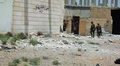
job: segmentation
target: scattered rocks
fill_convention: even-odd
[[[99,51],[99,49],[94,50],[97,51]]]
[[[69,44],[66,40],[62,40],[63,43],[65,44]]]
[[[101,58],[100,56],[100,60],[103,60],[102,56]]]
[[[51,34],[46,34],[43,36],[48,37],[52,37]]]
[[[76,56],[83,56],[80,54],[76,54]]]
[[[107,40],[111,43],[113,43],[113,40],[109,39]]]

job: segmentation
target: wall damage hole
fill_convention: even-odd
[[[113,22],[112,27],[113,25],[112,30],[112,34],[120,35],[120,30],[118,30],[120,27],[120,17],[119,19],[120,13],[120,9],[113,9],[115,10],[111,10],[111,14]]]
[[[118,59],[113,63],[117,64],[120,64],[120,58]]]

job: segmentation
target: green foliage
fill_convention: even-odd
[[[13,37],[13,34],[11,32],[7,32],[7,34],[5,35],[12,37]]]
[[[38,41],[35,39],[31,39],[30,41],[30,45],[31,44],[34,46],[38,44]]]
[[[18,64],[16,63],[10,62],[8,66],[18,66]]]
[[[37,33],[39,36],[44,34],[40,31],[37,32]]]
[[[28,62],[30,60],[28,58],[24,57],[22,57],[22,59],[24,62]]]
[[[13,62],[14,63],[20,64],[21,62],[21,60],[19,59],[14,59]]]
[[[21,66],[38,66],[40,63],[40,58],[37,58],[29,59],[25,57],[23,57],[19,59],[14,59],[12,63],[11,61],[8,66],[18,66],[18,65],[23,63],[21,62],[28,62],[25,64]],[[34,65],[29,65],[32,63]]]
[[[20,37],[18,35],[14,35],[12,39],[9,41],[12,43],[14,43],[18,40],[20,40]]]
[[[34,59],[30,59],[30,63],[34,63],[34,65],[39,65],[40,63],[40,58],[32,58]]]
[[[28,66],[26,63],[24,66]]]
[[[0,34],[0,40],[4,43],[2,44],[6,44],[6,43],[9,39],[10,37],[6,35]]]
[[[53,65],[60,65],[61,63],[57,60],[55,61],[53,61]]]
[[[82,51],[82,49],[80,48],[78,48],[78,51]]]
[[[22,33],[19,33],[18,35],[20,39],[27,39],[27,38],[26,34]]]
[[[19,63],[20,65],[21,61],[20,59],[14,59],[12,63],[11,61],[9,64],[9,66],[18,66]]]
[[[83,44],[85,42],[79,41],[78,44]]]

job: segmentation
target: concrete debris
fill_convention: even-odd
[[[113,43],[113,40],[112,39],[108,39],[109,42],[112,43]]]
[[[62,33],[58,36],[60,37],[71,38],[75,38],[75,35],[71,34],[68,34]]]
[[[100,56],[100,60],[103,60],[102,56],[101,58]]]
[[[43,35],[46,37],[52,37],[51,34],[48,33],[48,34]]]
[[[99,51],[99,49],[94,50],[97,51]]]
[[[66,40],[62,40],[63,43],[65,44],[69,44]]]

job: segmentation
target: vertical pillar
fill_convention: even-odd
[[[86,0],[84,0],[84,6],[86,6]]]
[[[25,18],[24,22],[26,23],[24,23],[25,27],[25,32],[27,35],[28,31],[28,24],[29,26],[28,17],[28,4],[29,0],[25,0],[24,3],[24,8],[25,6],[24,11],[24,20]]]
[[[107,6],[107,0],[103,0],[103,6]]]
[[[108,4],[108,0],[106,0],[106,7]]]
[[[118,7],[118,0],[115,0],[115,7]]]
[[[52,34],[52,30],[51,21],[52,16],[51,18],[51,0],[48,0],[48,5],[50,9],[49,10],[49,33]]]
[[[98,6],[100,6],[100,0],[98,0]]]
[[[87,6],[89,6],[90,0],[87,0]]]
[[[111,0],[111,7],[114,7],[114,0]]]
[[[82,6],[82,0],[79,0],[79,5]]]
[[[76,0],[71,0],[71,4],[74,5],[75,5]]]
[[[94,6],[95,4],[96,6],[96,0],[92,0],[91,4],[92,2]]]

